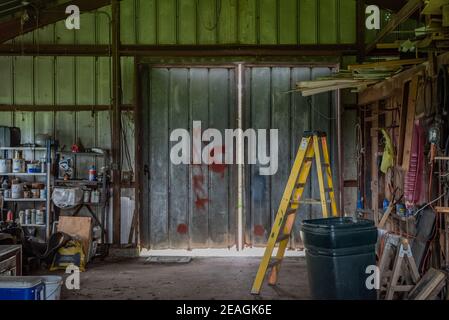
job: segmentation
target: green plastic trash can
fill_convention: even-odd
[[[377,229],[372,221],[361,219],[356,220],[346,218],[334,218],[310,220],[303,221],[301,228],[301,234],[306,251],[306,258],[310,290],[312,298],[318,300],[375,300],[377,296],[376,290],[367,285],[367,278],[374,273],[367,273],[367,266],[376,266],[375,249],[377,238]]]

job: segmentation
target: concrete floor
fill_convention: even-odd
[[[62,299],[74,300],[93,299],[123,299],[148,299],[152,300],[163,299],[177,300],[190,299],[213,299],[249,300],[260,299],[309,299],[308,287],[305,258],[285,258],[277,287],[271,287],[265,284],[261,296],[254,296],[249,293],[260,261],[259,257],[236,257],[216,258],[194,257],[190,263],[184,264],[144,264],[145,258],[110,258],[104,261],[96,261],[88,265],[86,272],[81,273],[81,289],[74,291],[68,290],[63,286]]]

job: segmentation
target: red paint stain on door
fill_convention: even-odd
[[[209,167],[211,171],[212,171],[221,175],[221,178],[224,178],[224,173],[226,169],[227,165],[223,163],[212,163]],[[210,157],[215,157],[213,156],[222,154],[222,162],[226,161],[225,160],[225,146],[220,146],[222,147],[217,147],[212,150],[210,154]]]
[[[263,236],[265,234],[265,230],[263,226],[261,225],[255,225],[254,228],[254,234],[257,236]]]
[[[186,234],[188,230],[188,226],[185,224],[179,224],[177,227],[177,232],[181,234]]]

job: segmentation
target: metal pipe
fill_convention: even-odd
[[[344,167],[343,163],[344,161],[343,154],[344,150],[343,150],[342,127],[342,110],[341,97],[340,90],[337,90],[336,93],[337,115],[337,139],[338,167],[338,171],[339,199],[339,208],[340,216],[345,216],[344,195]]]
[[[121,241],[121,111],[121,75],[120,54],[119,50],[120,44],[120,4],[118,0],[111,0],[112,16],[112,73],[113,101],[112,142],[113,140],[112,155],[112,168],[113,190],[113,243],[116,245],[120,245]]]
[[[244,195],[244,148],[243,136],[241,135],[241,131],[239,131],[239,135],[237,138],[237,162],[238,166],[237,179],[238,183],[237,198],[237,231],[238,235],[237,240],[237,250],[243,250],[243,235],[244,215],[243,211]],[[243,130],[243,64],[239,62],[237,69],[238,76],[237,81],[238,92],[237,99],[237,128]]]

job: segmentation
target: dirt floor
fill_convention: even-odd
[[[179,300],[188,299],[222,299],[243,300],[266,299],[309,299],[305,258],[285,258],[279,278],[279,285],[275,287],[264,285],[261,296],[254,296],[249,293],[260,261],[258,257],[209,258],[199,257],[186,264],[145,264],[145,258],[110,258],[104,261],[97,261],[88,265],[86,272],[81,273],[80,290],[68,290],[63,286],[62,299],[74,300],[93,299],[150,299],[154,300],[161,299]]]

